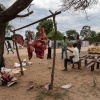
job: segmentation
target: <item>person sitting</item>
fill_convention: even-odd
[[[70,58],[65,58],[64,61],[64,65],[65,69],[61,71],[67,71],[67,62],[69,62],[74,63],[79,62],[79,51],[77,47],[77,44],[75,43],[73,44],[74,50],[72,52],[71,50],[67,48],[67,50],[68,50],[73,53],[72,57],[71,55]],[[82,69],[80,67],[82,66],[79,66],[78,69]],[[74,69],[74,66],[71,67]]]

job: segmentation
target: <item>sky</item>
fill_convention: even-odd
[[[88,19],[87,21],[86,15],[87,14],[82,11],[78,12],[70,11],[71,10],[64,12],[63,12],[60,14],[56,16],[57,30],[65,34],[66,31],[71,29],[75,29],[76,31],[80,33],[80,31],[82,28],[82,27],[87,25],[91,27],[91,30],[93,30],[97,32],[100,32],[100,27],[99,29],[100,23],[100,0],[98,0],[98,3],[97,4],[90,7],[86,10],[87,12]],[[34,11],[34,13],[27,17],[23,18],[16,18],[11,21],[10,22],[10,23],[14,28],[15,29],[22,27],[36,21],[41,19],[47,16],[51,15],[52,14],[48,11],[50,10],[54,13],[55,11],[59,11],[61,7],[62,2],[61,1],[63,0],[33,0],[32,4],[29,10],[32,11]],[[34,31],[35,33],[37,32],[36,27],[38,24],[38,23],[31,26],[15,32],[18,34],[24,35],[22,36],[25,37],[25,31],[27,30]],[[17,0],[0,0],[0,3],[4,5],[7,9],[8,8]],[[23,11],[19,14],[25,14],[27,13],[27,9]]]

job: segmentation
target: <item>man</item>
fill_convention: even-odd
[[[76,41],[77,47],[79,51],[80,54],[81,49],[82,41],[79,37],[79,34],[77,34]]]
[[[65,58],[64,61],[64,65],[65,69],[61,71],[67,71],[67,62],[71,62],[74,63],[79,61],[79,51],[77,47],[77,44],[75,43],[73,44],[74,50],[72,52],[71,50],[67,48],[67,50],[68,50],[73,53],[72,57],[71,55],[70,58]],[[77,68],[80,69],[80,66]],[[74,68],[74,66],[71,67]]]
[[[47,59],[52,59],[51,55],[52,51],[51,52],[52,44],[51,37],[49,37],[48,44],[48,50]]]
[[[66,48],[68,44],[68,41],[67,36],[63,36],[63,39],[61,43],[62,49],[61,57],[63,60],[64,57],[64,53],[67,59],[67,49]]]

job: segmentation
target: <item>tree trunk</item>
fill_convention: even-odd
[[[4,48],[5,38],[5,33],[6,23],[2,23],[4,24],[0,24],[0,70],[2,66],[3,68],[5,66],[4,61],[4,57],[3,56],[4,52]]]
[[[5,37],[6,23],[13,19],[17,17],[18,14],[26,8],[28,7],[28,5],[34,0],[16,0],[16,1],[13,5],[8,8],[9,9],[3,10],[0,6],[0,70],[2,66],[3,68],[5,66],[4,61],[3,55],[4,53],[4,49]]]

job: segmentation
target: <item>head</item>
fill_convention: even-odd
[[[51,37],[48,37],[49,40],[51,40]]]
[[[9,41],[6,42],[9,43]]]
[[[63,36],[64,41],[66,38],[66,36]]]
[[[77,47],[77,43],[74,43],[73,46],[74,48]]]

